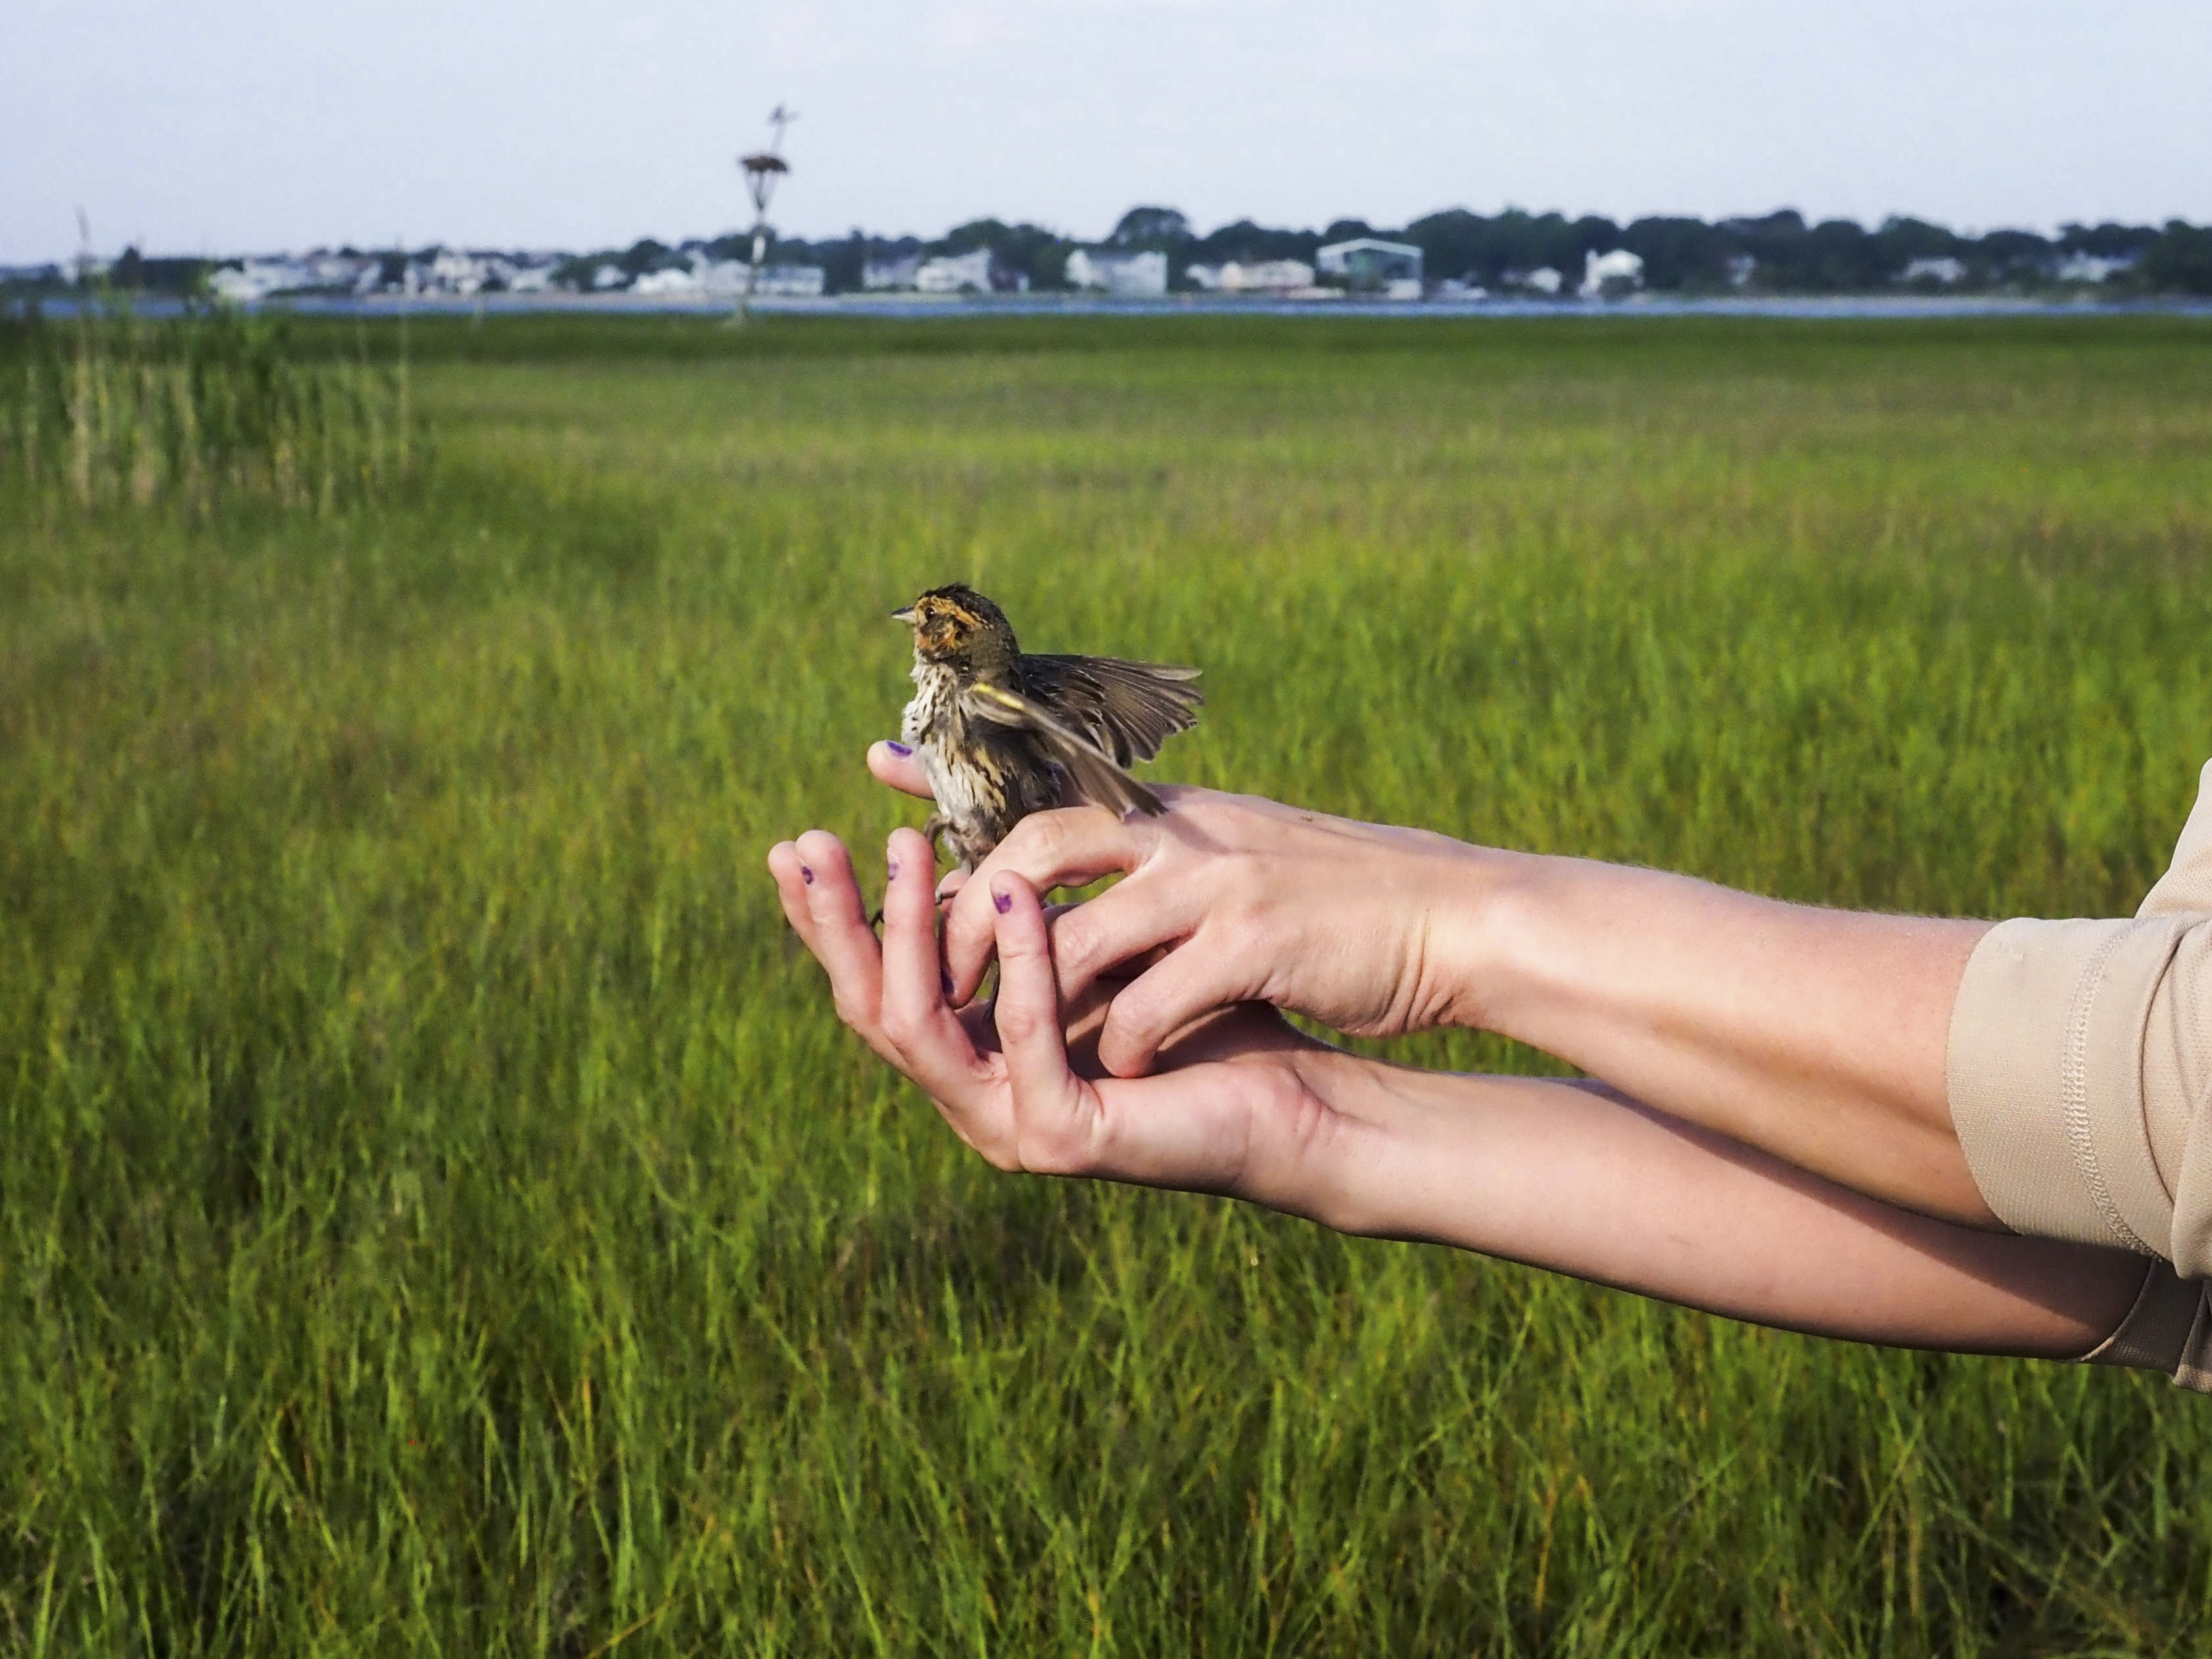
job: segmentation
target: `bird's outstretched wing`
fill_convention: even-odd
[[[963,691],[963,708],[975,718],[1026,731],[1036,736],[1052,759],[1066,769],[1079,794],[1085,800],[1124,814],[1133,809],[1156,816],[1165,812],[1164,805],[1091,739],[1033,698],[987,684],[974,684]]]
[[[1200,671],[1185,666],[1143,663],[1091,656],[1027,654],[1019,662],[1024,690],[1034,700],[1087,736],[1120,767],[1153,757],[1167,738],[1195,724],[1202,696],[1193,684]]]

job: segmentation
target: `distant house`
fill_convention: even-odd
[[[1120,252],[1078,249],[1067,258],[1065,277],[1069,286],[1079,289],[1103,292],[1123,297],[1146,297],[1163,295],[1167,292],[1168,271],[1166,254],[1159,252]]]
[[[2076,251],[2062,257],[2052,273],[2058,281],[2069,283],[2101,283],[2133,268],[2137,261],[2132,257],[2112,258],[2094,255],[2084,251]]]
[[[1747,253],[1738,253],[1729,258],[1725,264],[1725,273],[1731,288],[1742,289],[1750,285],[1757,269],[1757,261],[1754,256]]]
[[[1585,270],[1578,292],[1584,300],[1616,297],[1640,289],[1644,284],[1642,257],[1623,248],[1601,254],[1593,250],[1586,251]]]
[[[641,297],[671,298],[701,296],[704,292],[704,285],[696,271],[683,268],[668,268],[644,273],[637,276],[629,291]]]
[[[1231,262],[1218,268],[1218,288],[1224,293],[1286,294],[1312,287],[1315,278],[1314,266],[1293,258],[1249,262]]]
[[[914,289],[917,283],[917,276],[922,262],[921,255],[914,254],[882,260],[869,260],[863,264],[862,288],[867,291],[893,291]]]
[[[1347,287],[1364,291],[1379,291],[1392,298],[1419,298],[1423,273],[1423,252],[1416,246],[1364,237],[1322,246],[1316,254],[1316,266],[1322,276],[1340,278]]]
[[[1507,280],[1531,291],[1548,296],[1556,296],[1562,289],[1565,281],[1563,274],[1554,267],[1540,266],[1515,278],[1509,275]]]
[[[602,263],[592,272],[590,285],[593,292],[603,292],[622,289],[627,285],[629,280],[628,273],[618,265],[611,263]]]
[[[819,298],[825,293],[826,270],[823,266],[790,264],[763,266],[754,293],[760,297],[788,298]]]
[[[544,292],[551,288],[557,261],[549,257],[525,255],[515,258],[498,258],[492,262],[494,275],[507,291],[519,294]]]
[[[988,247],[957,256],[940,256],[922,261],[915,274],[915,287],[919,292],[941,294],[969,292],[988,293],[994,288],[993,256]]]
[[[465,252],[441,249],[430,258],[422,287],[429,291],[470,296],[483,289],[488,273],[484,262]]]
[[[699,279],[702,293],[710,298],[735,299],[744,293],[750,268],[749,262],[736,259],[715,260],[701,252],[694,255],[693,268]]]
[[[1906,284],[1929,283],[1942,286],[1954,286],[1962,281],[1967,273],[1966,264],[1954,256],[1912,258],[1899,274],[1898,280]]]
[[[294,293],[321,287],[315,260],[281,258],[250,258],[217,269],[209,277],[209,289],[216,298],[229,303],[252,304],[278,294]],[[351,271],[351,261],[344,268]]]
[[[332,252],[324,249],[311,255],[303,262],[313,289],[334,292],[356,289],[365,273],[380,274],[381,261],[373,257],[361,254]]]
[[[267,291],[241,266],[223,266],[212,272],[208,278],[208,289],[216,299],[229,304],[249,304],[257,302],[266,296]]]

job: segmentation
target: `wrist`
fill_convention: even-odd
[[[1291,1066],[1310,1115],[1294,1135],[1295,1153],[1263,1192],[1252,1182],[1238,1195],[1300,1216],[1350,1236],[1395,1237],[1402,1204],[1411,1103],[1394,1081],[1404,1068],[1333,1047],[1320,1044],[1291,1056]]]
[[[1430,1013],[1427,1024],[1496,1030],[1515,957],[1515,940],[1523,930],[1528,896],[1543,857],[1454,842],[1454,854],[1432,889],[1436,896],[1424,915],[1417,973],[1420,1006]]]

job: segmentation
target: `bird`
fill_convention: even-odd
[[[1164,813],[1161,799],[1126,770],[1133,762],[1152,758],[1168,737],[1194,725],[1201,702],[1196,668],[1103,657],[1023,653],[1005,611],[975,588],[957,582],[927,590],[891,616],[913,628],[915,695],[903,711],[901,737],[918,758],[939,809],[924,827],[924,835],[943,842],[959,870],[972,871],[1028,814],[1062,805],[1068,793],[1119,812]]]

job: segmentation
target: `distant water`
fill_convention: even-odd
[[[1134,300],[1072,295],[966,296],[859,295],[814,300],[764,299],[753,307],[763,314],[866,317],[903,319],[992,317],[1212,316],[1414,318],[1477,318],[1686,316],[1875,319],[2172,314],[2212,317],[2212,300],[2048,301],[1991,296],[1780,296],[1690,298],[1650,295],[1601,303],[1565,300],[1293,301],[1194,295]],[[720,316],[730,313],[730,303],[669,297],[557,294],[452,298],[282,298],[249,307],[307,315],[352,318],[506,316],[555,313]],[[139,315],[175,315],[184,308],[176,300],[147,299],[133,302]],[[41,302],[48,314],[72,315],[79,303],[64,298]]]

